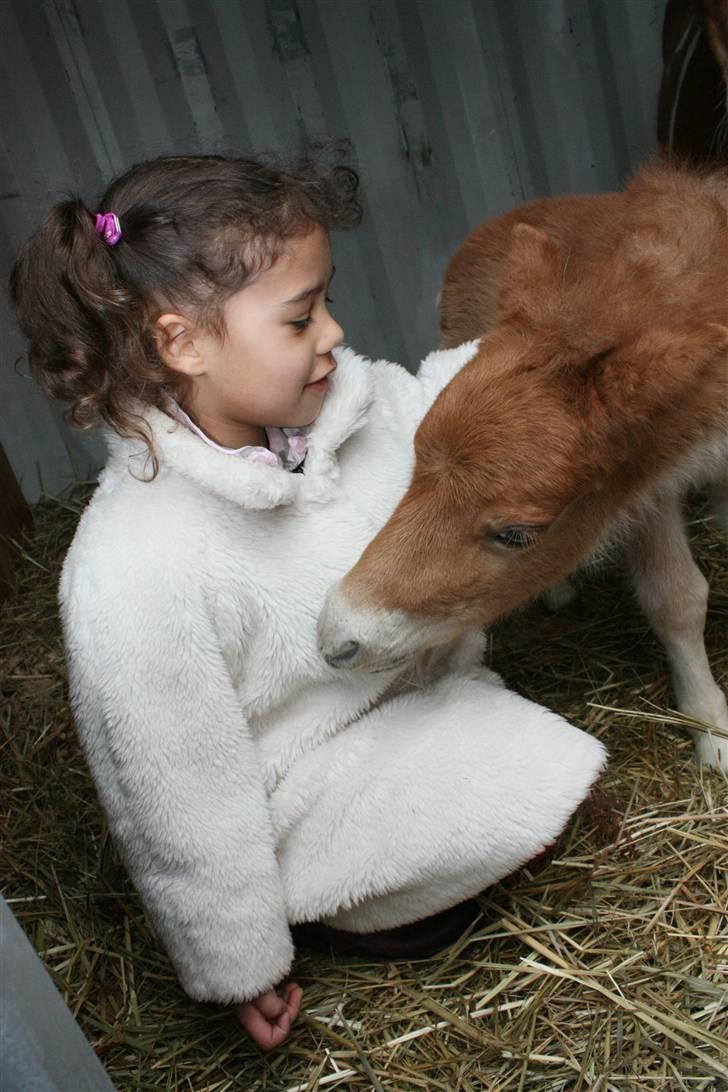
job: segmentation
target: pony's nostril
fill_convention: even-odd
[[[333,667],[338,667],[347,665],[355,658],[359,652],[360,647],[358,642],[354,640],[349,640],[333,653],[324,655],[324,658],[329,665]]]

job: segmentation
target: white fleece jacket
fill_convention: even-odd
[[[64,563],[60,592],[72,701],[80,736],[116,841],[187,991],[195,998],[222,1001],[249,999],[283,979],[293,956],[289,924],[337,907],[320,893],[324,868],[301,879],[306,892],[299,897],[300,839],[298,865],[282,867],[282,846],[306,817],[306,778],[333,778],[326,745],[365,716],[394,680],[393,673],[370,675],[328,668],[316,648],[316,621],[326,590],[351,566],[396,505],[410,480],[413,431],[441,388],[474,353],[473,342],[429,355],[416,377],[387,362],[370,363],[347,349],[337,350],[337,370],[311,437],[303,474],[297,474],[219,453],[156,409],[145,411],[161,466],[154,481],[144,481],[146,456],[139,442],[109,435],[110,458]],[[556,768],[554,798],[535,803],[540,844],[557,834],[604,762],[601,746],[550,713],[542,730],[546,749],[558,735],[565,758]],[[508,827],[493,848],[500,876],[535,851],[528,838],[511,846]],[[314,824],[320,837],[338,821],[318,813]],[[364,881],[355,889],[360,900],[383,890]]]

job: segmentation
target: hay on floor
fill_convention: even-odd
[[[5,896],[119,1089],[256,1090],[378,1089],[475,1092],[479,1090],[716,1090],[728,1088],[728,793],[725,777],[695,768],[687,735],[669,721],[669,690],[662,653],[635,608],[622,577],[609,570],[585,577],[579,601],[555,617],[536,605],[499,627],[492,637],[492,661],[512,686],[561,712],[605,741],[612,756],[599,796],[570,825],[549,862],[514,876],[482,895],[482,917],[460,941],[434,960],[388,965],[302,954],[294,971],[305,992],[303,1013],[284,1049],[266,1056],[248,1042],[225,1010],[193,1003],[184,996],[115,857],[70,721],[55,597],[59,566],[84,502],[84,493],[36,507],[34,537],[18,548],[17,591],[1,612],[0,677],[2,684],[2,783],[5,818],[2,857]],[[696,554],[713,585],[707,641],[716,676],[728,681],[728,548],[698,505],[690,528]]]

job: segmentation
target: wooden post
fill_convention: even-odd
[[[0,447],[0,603],[6,599],[13,587],[12,572],[12,548],[9,539],[17,539],[32,528],[32,517],[1,444]]]

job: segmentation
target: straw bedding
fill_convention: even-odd
[[[18,548],[17,591],[1,612],[2,778],[5,828],[1,860],[5,896],[119,1089],[260,1090],[374,1089],[520,1092],[524,1090],[728,1090],[728,790],[725,777],[695,768],[688,740],[668,712],[670,695],[663,656],[636,609],[617,567],[585,575],[579,601],[554,617],[537,604],[497,628],[491,639],[492,663],[513,687],[561,712],[605,741],[612,757],[600,790],[569,826],[550,858],[482,894],[482,916],[462,939],[434,960],[386,965],[301,953],[294,976],[304,988],[304,1010],[287,1045],[267,1056],[245,1039],[227,1011],[192,1003],[183,995],[114,854],[70,721],[55,597],[59,566],[88,491],[37,506],[34,536]],[[696,555],[713,585],[707,645],[718,679],[728,683],[728,547],[698,499],[691,509],[691,534]]]

